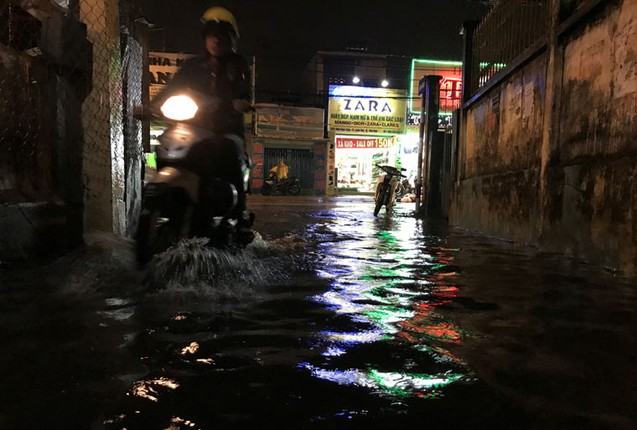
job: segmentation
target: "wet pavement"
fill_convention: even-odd
[[[256,229],[262,237],[239,255],[208,250],[198,240],[184,242],[139,271],[133,262],[132,242],[105,235],[88,235],[86,247],[36,269],[0,269],[0,429],[171,429],[280,428],[301,429],[382,428],[637,429],[637,372],[633,371],[637,356],[637,281],[577,260],[448,227],[442,222],[417,220],[410,215],[414,204],[399,204],[392,213],[373,218],[371,196],[334,198],[250,196],[250,207],[257,215]]]

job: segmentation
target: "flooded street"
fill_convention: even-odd
[[[329,202],[317,199],[253,196],[250,202],[261,238],[240,255],[207,250],[196,240],[184,243],[156,259],[143,272],[133,265],[132,243],[106,236],[91,236],[88,247],[38,269],[0,269],[0,379],[0,429],[169,429],[278,428],[301,429],[384,428],[631,429],[637,427],[637,372],[637,283],[580,261],[418,220],[410,216],[414,204],[399,204],[393,213],[373,217],[371,198],[346,198]]]

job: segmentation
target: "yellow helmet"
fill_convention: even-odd
[[[228,10],[222,7],[211,7],[204,12],[201,18],[202,24],[203,22],[206,26],[213,25],[220,25],[225,26],[229,25],[234,32],[237,38],[239,37],[239,32],[236,20],[233,14]]]

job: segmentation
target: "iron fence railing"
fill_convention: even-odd
[[[469,94],[473,94],[486,84],[492,77],[505,68],[517,57],[548,33],[550,12],[550,0],[503,0],[490,10],[477,27],[472,38],[472,68],[469,78]]]

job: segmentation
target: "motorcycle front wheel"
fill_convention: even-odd
[[[387,196],[386,196],[388,191],[386,187],[382,186],[378,194],[374,210],[374,216],[377,216],[381,208],[385,202]]]
[[[139,221],[136,240],[136,255],[138,263],[142,265],[148,262],[156,255],[167,250],[171,246],[175,244],[189,234],[191,227],[191,221],[193,209],[192,205],[169,208],[163,208],[161,203],[158,198],[147,199],[143,206]]]
[[[301,189],[301,188],[298,184],[294,183],[295,184],[290,185],[287,190],[288,194],[293,195],[297,195],[300,193]]]

